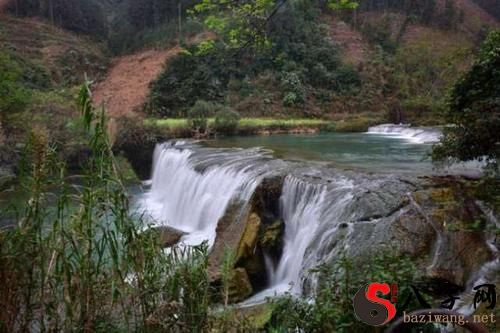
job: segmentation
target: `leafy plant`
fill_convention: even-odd
[[[318,286],[313,298],[309,300],[300,299],[290,296],[275,301],[275,306],[270,324],[270,329],[279,332],[284,332],[297,329],[307,332],[369,332],[373,329],[359,321],[352,310],[352,297],[361,287],[367,283],[374,281],[392,283],[398,283],[400,289],[398,299],[406,299],[410,292],[410,286],[415,276],[415,271],[412,263],[407,257],[395,257],[385,252],[362,265],[344,256],[339,258],[332,266],[323,265],[309,272],[317,276]]]
[[[223,107],[222,109],[218,111],[215,115],[215,119],[213,127],[216,132],[219,133],[231,134],[235,132],[237,128],[240,119],[240,115],[235,111],[227,107]]]
[[[129,215],[129,201],[110,146],[104,111],[93,108],[88,82],[80,90],[78,102],[91,153],[86,168],[76,184],[66,174],[64,163],[60,162],[46,132],[36,129],[31,136],[21,167],[23,188],[29,197],[17,215],[15,227],[0,230],[0,276],[3,282],[0,288],[0,304],[4,310],[0,316],[0,330],[9,332],[30,331],[35,327],[42,331],[72,331],[93,332],[106,330],[125,331],[145,331],[158,324],[164,331],[175,330],[199,332],[206,326],[208,308],[207,247],[203,244],[197,247],[175,248],[165,254],[153,233],[142,232],[148,227],[141,217]]]
[[[203,100],[199,100],[187,111],[187,117],[188,125],[195,134],[195,136],[201,136],[206,134],[208,129],[208,117],[213,114],[214,108],[214,104]]]
[[[478,56],[472,67],[455,85],[452,90],[446,115],[447,121],[452,125],[445,128],[443,137],[440,143],[433,148],[433,157],[434,161],[457,160],[465,161],[477,159],[484,159],[490,163],[497,164],[500,155],[498,134],[500,130],[500,73],[497,69],[500,65],[500,31],[496,30],[490,33],[488,37],[482,46]]]

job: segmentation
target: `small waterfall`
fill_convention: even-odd
[[[229,154],[224,151],[205,153],[201,148],[195,152],[194,147],[184,143],[169,143],[156,146],[154,154],[151,190],[142,196],[138,203],[139,209],[148,213],[157,223],[167,225],[187,233],[180,241],[187,245],[197,245],[207,239],[211,247],[215,239],[215,232],[218,220],[222,217],[231,200],[248,201],[259,182],[263,171],[257,162],[264,157],[258,150],[248,150]]]
[[[401,124],[400,125],[394,124],[383,124],[368,128],[368,133],[371,134],[388,135],[407,140],[412,143],[421,144],[425,144],[438,142],[441,138],[442,134],[441,130],[434,128],[426,128],[422,127],[418,128],[413,128],[409,125]]]
[[[299,280],[303,261],[306,250],[310,243],[320,222],[321,213],[326,193],[326,186],[313,184],[301,180],[292,176],[287,176],[284,183],[282,195],[280,199],[281,214],[286,226],[285,229],[283,254],[275,271],[271,273],[272,278],[271,282],[271,286],[291,286],[292,293],[300,293],[301,289]]]
[[[273,297],[287,292],[296,295],[302,294],[302,278],[311,268],[315,268],[318,262],[317,254],[322,248],[313,246],[319,236],[319,229],[321,225],[328,224],[330,230],[335,230],[337,225],[346,215],[346,210],[352,202],[351,192],[353,188],[352,183],[344,177],[331,179],[331,187],[324,184],[319,184],[308,180],[304,180],[292,175],[288,175],[285,180],[280,201],[281,216],[285,224],[284,246],[281,258],[277,266],[273,266],[271,260],[265,257],[266,266],[269,282],[269,288],[253,296],[241,305],[245,306],[260,303],[267,297]]]
[[[482,265],[480,269],[472,275],[466,285],[465,291],[460,295],[460,299],[455,304],[454,310],[469,316],[473,314],[475,310],[473,306],[475,293],[473,290],[474,286],[490,283],[494,284],[498,287],[500,283],[500,251],[495,245],[496,234],[493,231],[487,240],[487,244],[494,254],[494,259]],[[477,206],[480,208],[487,220],[487,227],[491,227],[494,230],[499,228],[500,224],[493,211],[482,202],[480,201],[476,201]],[[446,332],[452,332],[452,328],[448,327]]]
[[[293,294],[301,294],[300,276],[303,271],[304,256],[307,249],[315,235],[315,232],[320,222],[321,213],[326,193],[326,186],[307,182],[289,174],[285,179],[283,186],[282,194],[280,198],[280,212],[285,224],[285,230],[283,252],[278,264],[275,268],[271,259],[267,256],[264,257],[269,283],[269,288],[253,296],[240,305],[247,306],[263,302],[267,297],[271,297],[289,292]]]

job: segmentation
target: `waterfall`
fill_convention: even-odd
[[[293,176],[287,176],[284,183],[282,195],[280,199],[280,203],[281,215],[285,223],[284,247],[282,256],[278,265],[275,271],[271,273],[272,279],[271,286],[275,287],[286,286],[291,286],[292,293],[301,293],[301,288],[299,279],[302,268],[302,264],[305,252],[311,241],[320,222],[320,218],[326,192],[326,186],[308,183]]]
[[[267,297],[271,297],[286,293],[297,295],[302,294],[302,281],[303,274],[307,274],[308,269],[317,266],[317,255],[320,249],[312,245],[318,237],[320,225],[328,224],[330,230],[334,230],[345,214],[346,209],[352,202],[351,192],[353,188],[352,183],[344,177],[331,179],[331,187],[324,184],[318,184],[309,180],[303,180],[294,175],[288,175],[285,180],[280,201],[280,208],[281,216],[285,224],[284,242],[282,255],[276,267],[272,266],[272,261],[265,256],[265,260],[269,283],[269,288],[253,296],[241,305],[245,306],[260,303]]]
[[[368,133],[370,134],[389,135],[397,138],[401,138],[406,140],[412,143],[421,144],[434,143],[439,141],[441,137],[442,133],[440,129],[434,128],[429,128],[419,127],[413,128],[408,125],[402,124],[399,125],[395,124],[384,124],[376,126],[368,128]]]
[[[456,311],[469,316],[474,314],[475,310],[473,306],[475,293],[473,289],[475,286],[487,283],[491,283],[498,286],[500,282],[500,250],[495,245],[496,236],[495,232],[491,232],[489,239],[486,240],[487,244],[494,254],[494,259],[483,264],[478,271],[473,274],[472,275],[466,285],[465,291],[460,295],[460,299],[456,303],[454,309]],[[487,228],[492,228],[489,230],[498,230],[500,224],[492,209],[488,208],[482,201],[476,201],[476,203],[487,219]],[[446,332],[452,332],[453,327],[447,327]]]
[[[259,182],[264,169],[257,162],[263,158],[262,152],[255,150],[236,151],[229,154],[224,151],[215,153],[191,146],[183,142],[177,144],[169,142],[156,147],[154,153],[151,189],[138,200],[138,209],[148,213],[157,224],[170,226],[187,233],[180,241],[187,245],[195,245],[207,240],[211,247],[214,242],[217,223],[224,213],[231,200],[248,201]]]

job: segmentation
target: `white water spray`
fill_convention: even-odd
[[[196,170],[197,166],[206,163],[211,163],[212,156],[194,159],[193,152],[189,147],[180,150],[179,145],[165,144],[157,146],[155,150],[151,190],[139,199],[139,209],[148,212],[158,224],[172,227],[187,233],[180,241],[187,245],[197,245],[207,239],[209,246],[213,245],[217,223],[224,213],[231,200],[239,200],[243,202],[247,202],[260,180],[259,174],[247,160],[254,160],[262,156],[257,153],[243,156],[236,154],[231,158],[227,158],[227,154],[221,153],[218,164],[204,165],[205,169],[201,171]]]
[[[401,125],[393,124],[383,124],[368,128],[368,134],[389,135],[398,138],[404,139],[412,143],[423,144],[434,143],[439,141],[442,135],[442,133],[439,129],[435,128],[426,128],[422,127],[418,128],[413,128],[408,125],[400,124]]]

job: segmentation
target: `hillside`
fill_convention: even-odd
[[[86,36],[78,35],[61,29],[36,18],[16,18],[0,13],[0,132],[0,160],[4,170],[14,168],[20,153],[20,149],[31,131],[43,132],[60,150],[61,154],[68,158],[76,153],[81,140],[81,130],[75,120],[78,115],[75,103],[75,95],[86,75],[90,80],[99,80],[106,72],[109,61],[108,55],[105,47]]]
[[[141,108],[149,91],[149,85],[161,72],[166,61],[179,53],[181,49],[180,47],[176,47],[166,50],[150,50],[116,58],[112,62],[109,71],[104,79],[96,85],[93,94],[94,100],[97,105],[104,105],[109,113],[112,117],[125,116],[131,116],[137,109]]]
[[[0,35],[1,51],[6,52],[22,62],[40,67],[46,73],[53,84],[60,85],[68,85],[80,83],[86,73],[90,79],[100,79],[106,70],[109,61],[104,47],[85,36],[77,35],[59,28],[35,18],[16,18],[3,14],[0,18]]]
[[[488,11],[491,5],[484,1],[460,0],[453,1],[453,23],[443,14],[448,8],[449,2],[444,0],[437,1],[432,18],[416,15],[415,9],[407,9],[400,7],[381,7],[380,2],[362,1],[359,10],[336,13],[323,9],[318,21],[307,21],[316,14],[283,13],[274,18],[270,27],[279,43],[295,43],[293,47],[301,48],[308,43],[319,52],[329,52],[333,58],[317,65],[319,59],[288,49],[290,59],[282,61],[281,68],[264,67],[284,54],[281,49],[275,49],[273,59],[266,60],[259,55],[246,56],[244,64],[238,63],[239,59],[220,54],[191,57],[191,63],[187,67],[179,56],[178,35],[170,35],[173,13],[170,7],[163,8],[167,16],[160,19],[158,24],[139,20],[148,13],[149,3],[132,15],[133,4],[128,1],[93,1],[103,6],[110,25],[117,22],[126,14],[127,30],[131,21],[144,26],[129,36],[136,44],[142,39],[134,39],[144,32],[144,49],[128,55],[113,57],[104,44],[111,42],[67,31],[47,23],[39,18],[27,17],[19,18],[3,15],[0,21],[0,39],[2,50],[23,68],[24,81],[28,88],[46,92],[70,88],[82,82],[85,74],[95,82],[94,100],[99,104],[104,104],[113,117],[133,114],[146,104],[154,106],[148,110],[172,110],[172,114],[181,115],[198,99],[207,99],[227,103],[243,116],[252,117],[259,116],[284,118],[293,116],[323,118],[339,121],[350,119],[359,120],[359,130],[376,121],[403,121],[422,124],[434,124],[442,121],[439,117],[448,88],[470,65],[475,49],[483,37],[485,29],[499,27],[499,21]],[[314,37],[322,33],[318,23],[325,25],[332,45]],[[184,48],[196,53],[196,46],[203,38],[188,38],[192,42]],[[315,32],[299,37],[296,29]],[[175,65],[163,67],[169,59]],[[37,110],[44,110],[36,100]],[[157,114],[153,111],[153,116],[165,116],[170,114]],[[2,0],[1,5],[5,6],[10,1]],[[161,103],[177,103],[172,107]],[[285,30],[278,26],[290,24]],[[186,36],[195,36],[188,31]],[[177,86],[168,86],[174,81]],[[293,32],[297,36],[286,36]],[[63,15],[72,14],[66,10]]]

